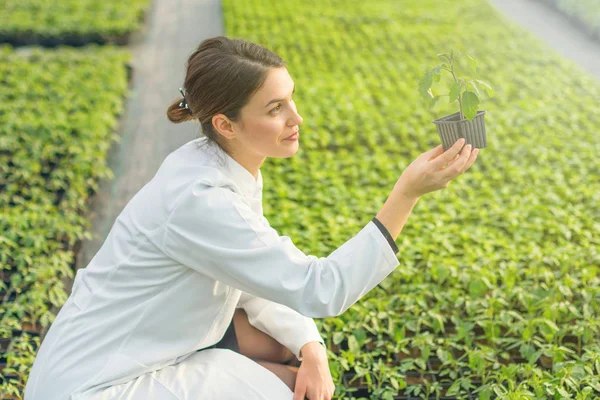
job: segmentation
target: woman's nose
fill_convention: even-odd
[[[294,122],[293,125],[298,125],[302,124],[303,120],[302,116],[299,114],[296,106],[294,102],[292,107],[293,113],[292,121]]]
[[[293,107],[293,114],[292,119],[294,123],[294,125],[299,125],[303,122],[303,118],[302,117],[298,112],[297,108],[295,107]]]

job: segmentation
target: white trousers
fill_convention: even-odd
[[[94,396],[89,400],[236,400],[240,399],[249,400],[293,400],[293,393],[289,388],[279,377],[269,370],[247,357],[228,349],[214,348],[195,353],[178,363],[141,376],[132,381],[111,387]]]

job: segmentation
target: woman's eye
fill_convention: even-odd
[[[281,105],[278,105],[278,106],[271,110],[271,114],[274,114],[274,111],[279,110],[281,107]]]

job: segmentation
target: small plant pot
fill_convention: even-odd
[[[465,144],[471,144],[473,148],[485,148],[487,145],[484,118],[486,111],[478,111],[472,122],[466,119],[459,120],[460,111],[437,120],[433,121],[437,128],[440,139],[441,139],[444,151],[448,150],[458,139],[465,138]]]

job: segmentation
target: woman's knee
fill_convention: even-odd
[[[296,357],[290,350],[270,336],[256,328],[249,323],[247,313],[242,309],[236,309],[234,316],[234,326],[239,347],[240,353],[250,358],[254,358],[276,363],[292,365],[298,365],[299,363]]]

